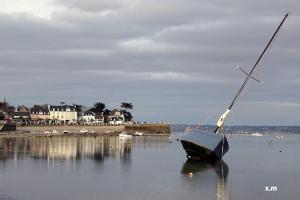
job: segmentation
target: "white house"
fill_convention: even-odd
[[[103,125],[104,123],[104,117],[103,112],[97,112],[99,113],[95,113],[95,119],[94,124],[99,125]]]
[[[122,111],[120,110],[115,109],[109,113],[109,124],[114,125],[119,125],[124,124],[125,120],[125,117]]]
[[[89,110],[87,111],[86,111],[82,117],[82,122],[83,120],[84,124],[90,124],[95,122],[95,113]]]
[[[50,105],[48,106],[50,113],[50,119],[53,121],[67,123],[77,123],[77,113],[75,107],[75,106],[64,105],[62,106],[54,106]]]

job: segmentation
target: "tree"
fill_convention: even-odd
[[[133,104],[132,103],[122,102],[120,106],[122,108],[125,110],[129,109],[133,109]]]
[[[8,115],[12,115],[10,114],[13,113],[15,111],[15,107],[9,105],[9,102],[8,104],[4,98],[4,101],[2,102],[0,102],[0,111],[6,112]]]
[[[4,101],[5,102],[0,102],[0,110],[5,110],[7,107],[8,106],[10,105]]]
[[[73,106],[75,107],[76,112],[79,112],[77,113],[82,112],[82,105],[78,104],[74,104],[73,102]]]
[[[5,119],[5,115],[1,112],[0,113],[0,120],[4,120]]]
[[[62,106],[66,104],[66,103],[62,101],[62,102],[59,103],[62,105]]]
[[[92,108],[90,110],[95,113],[99,113],[103,112],[105,108],[105,104],[101,102],[96,102]]]
[[[106,109],[103,111],[104,123],[109,123],[109,115],[111,111],[112,110]]]
[[[124,115],[125,121],[131,121],[133,117],[131,113],[127,111],[124,111]]]
[[[17,111],[22,112],[29,112],[29,108],[24,105],[19,106],[17,107]]]
[[[40,105],[34,105],[32,108],[32,109],[41,110],[44,108]]]
[[[132,112],[126,111],[129,109],[133,109],[133,105],[132,103],[122,102],[120,106],[123,110],[122,111],[124,115],[125,121],[131,121],[133,117],[131,113]]]

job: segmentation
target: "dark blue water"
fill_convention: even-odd
[[[260,199],[300,199],[299,183],[300,175],[299,171],[300,167],[299,155],[300,151],[300,136],[290,134],[280,138],[273,135],[268,135],[260,137],[235,135],[229,136],[230,149],[222,161],[212,165],[205,163],[187,161],[181,145],[176,139],[180,134],[174,134],[171,144],[168,137],[135,137],[131,140],[121,140],[117,137],[60,137],[0,138],[0,199],[41,200],[66,199],[79,200],[87,199],[91,200],[98,199],[112,200],[119,199],[129,200],[136,199],[166,200],[199,199],[231,199],[235,200]],[[265,191],[265,186],[276,186],[278,191]]]

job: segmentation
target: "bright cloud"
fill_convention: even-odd
[[[182,47],[174,45],[175,44],[160,41],[156,41],[151,39],[145,38],[139,38],[135,39],[132,39],[124,41],[119,44],[121,48],[123,48],[126,50],[131,51],[137,53],[148,52],[167,53],[171,51],[182,50]]]
[[[63,9],[53,4],[53,0],[1,0],[0,12],[2,13],[9,14],[26,14],[42,18],[51,19],[51,14],[55,11]]]

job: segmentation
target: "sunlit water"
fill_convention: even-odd
[[[176,139],[180,134],[176,134],[172,138],[172,143],[169,143],[169,137],[151,137],[147,136],[135,137],[131,140],[121,140],[117,137],[60,137],[0,138],[0,200],[8,199],[33,200],[92,200],[96,199],[111,200],[121,199],[126,200],[140,199],[145,200],[188,200],[211,199],[222,200],[231,199],[235,200],[260,199],[300,199],[299,185],[300,175],[299,171],[300,167],[299,157],[300,153],[300,135],[285,135],[283,139],[270,135],[260,137],[229,135],[230,150],[225,156],[223,161],[212,165],[205,163],[187,161],[180,143]],[[265,191],[265,186],[276,186],[278,191]]]

